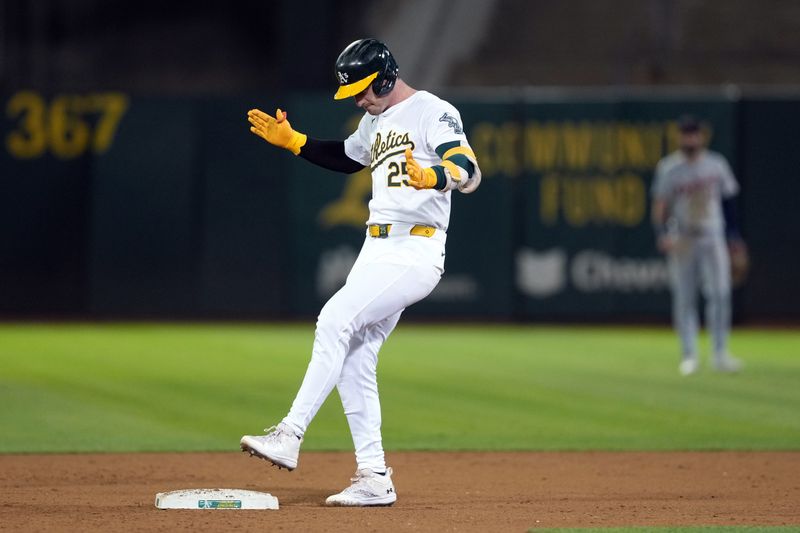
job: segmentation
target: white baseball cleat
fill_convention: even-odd
[[[355,477],[351,479],[352,484],[341,492],[327,498],[326,505],[331,506],[349,506],[353,507],[376,506],[390,506],[396,501],[397,497],[391,478],[393,472],[391,468],[387,468],[385,475],[378,474],[368,469],[361,469],[356,472]]]
[[[689,357],[682,360],[679,366],[679,370],[680,374],[684,376],[688,376],[696,373],[699,369],[699,361],[697,357]]]
[[[724,373],[736,373],[740,371],[743,365],[739,359],[727,353],[722,353],[720,354],[716,354],[713,361],[713,366],[716,371]]]
[[[265,429],[266,435],[252,436],[246,435],[241,438],[240,444],[242,451],[247,451],[252,456],[257,456],[266,460],[281,468],[285,468],[291,471],[297,468],[300,446],[303,441],[302,437],[297,436],[289,427],[282,423]]]

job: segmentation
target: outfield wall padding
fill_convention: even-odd
[[[74,94],[17,90],[0,94],[4,112],[0,121],[0,315],[9,318],[288,318],[313,316],[343,282],[361,244],[372,184],[367,170],[348,176],[328,172],[266,144],[249,132],[245,114],[250,107],[285,107],[295,128],[320,138],[343,139],[355,128],[361,113],[350,103],[334,102],[328,94],[254,95],[235,97],[181,98],[108,93]],[[689,111],[704,119],[713,149],[728,157],[742,185],[739,215],[754,258],[751,276],[735,293],[737,320],[800,318],[797,265],[800,256],[800,227],[792,205],[800,189],[793,132],[800,119],[800,98],[730,99],[723,97],[528,98],[522,93],[476,97],[452,96],[483,170],[483,184],[475,195],[454,194],[445,275],[434,293],[407,311],[407,316],[537,320],[669,320],[669,296],[665,264],[655,249],[649,218],[649,194],[655,162],[676,147],[675,117]]]

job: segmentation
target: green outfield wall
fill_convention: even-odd
[[[348,176],[331,173],[265,144],[248,131],[247,109],[285,107],[295,128],[321,138],[342,139],[354,130],[360,115],[355,107],[321,94],[257,95],[228,98],[143,97],[117,92],[71,94],[21,90],[2,93],[0,128],[0,317],[283,318],[314,315],[344,281],[363,240],[372,180],[366,171]],[[738,320],[800,318],[800,291],[796,266],[800,257],[800,227],[793,206],[800,194],[795,130],[800,120],[800,98],[657,97],[534,98],[521,93],[452,97],[483,170],[483,184],[475,195],[454,194],[445,275],[434,293],[407,312],[408,316],[549,320],[669,320],[669,300],[665,263],[655,250],[649,219],[649,190],[655,163],[676,147],[675,117],[687,111],[703,117],[714,149],[729,157],[743,188],[739,204],[744,232],[753,253],[752,275],[735,293]]]

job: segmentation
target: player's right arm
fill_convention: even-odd
[[[651,220],[656,236],[656,242],[658,250],[664,253],[668,252],[671,246],[669,236],[667,230],[667,216],[668,211],[666,201],[660,198],[655,198],[652,200],[651,215]]]
[[[651,194],[652,198],[651,215],[651,219],[656,235],[656,244],[659,251],[663,253],[667,253],[671,251],[674,246],[674,240],[668,230],[669,208],[666,192],[666,176],[663,159],[657,166],[655,173]]]
[[[362,170],[364,166],[347,156],[343,141],[330,141],[314,139],[293,129],[287,119],[287,114],[277,108],[275,118],[257,109],[253,109],[248,112],[248,120],[251,125],[251,132],[274,145],[288,150],[321,167],[338,172],[353,173]]]
[[[413,157],[413,152],[407,148],[405,154],[409,185],[417,189],[434,189],[444,192],[456,190],[466,194],[474,192],[481,183],[481,172],[475,155],[469,145],[463,129],[460,115],[453,105],[438,99],[422,112],[421,122],[427,125],[422,134],[424,143],[431,147],[441,159],[441,162],[430,167],[422,167]]]
[[[651,219],[656,235],[656,244],[659,251],[663,253],[668,253],[674,248],[675,242],[674,236],[669,233],[668,226],[668,205],[665,200],[658,198],[654,198],[652,203],[651,214]]]

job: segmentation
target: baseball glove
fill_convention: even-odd
[[[750,258],[748,248],[745,242],[740,239],[728,240],[728,249],[730,258],[731,272],[731,279],[734,286],[739,286],[743,284],[747,277],[750,267]]]

